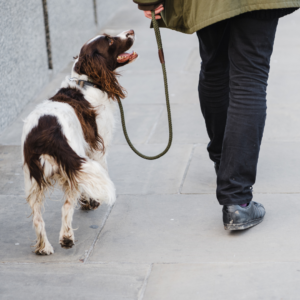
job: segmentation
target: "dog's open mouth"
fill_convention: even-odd
[[[138,57],[138,54],[134,51],[131,53],[124,53],[120,54],[117,58],[118,63],[124,63],[128,61],[131,61]]]

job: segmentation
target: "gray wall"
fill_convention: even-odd
[[[128,2],[129,3],[132,4],[132,0],[128,1],[121,0],[110,0],[106,1],[101,0],[97,0],[97,14],[98,24],[100,28],[104,27],[105,25],[117,11],[120,7],[121,5],[126,6]]]
[[[27,102],[33,97],[48,80],[48,69],[45,36],[42,2],[37,0],[26,0],[26,5],[21,0],[0,0],[0,79],[0,129],[4,128],[8,124],[9,124],[22,109]]]
[[[42,0],[26,0],[26,6],[24,1],[16,0],[0,0],[0,77],[0,131],[4,130],[7,125],[12,122],[25,106],[42,88],[53,76],[59,72],[78,54],[83,43],[97,34],[121,7],[129,1],[119,0],[97,0],[97,16],[98,24],[95,23],[93,0],[47,0],[53,70],[48,70],[48,65]]]
[[[48,0],[48,7],[49,21],[52,55],[53,69],[54,73],[61,70],[65,65],[67,61],[71,61],[73,56],[76,56],[79,52],[81,47],[86,40],[95,36],[98,30],[94,20],[94,15],[93,0]]]

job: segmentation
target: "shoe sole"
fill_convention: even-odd
[[[244,230],[254,226],[257,225],[262,222],[264,218],[260,218],[262,219],[256,219],[246,223],[242,224],[225,224],[224,222],[224,229],[227,230]]]

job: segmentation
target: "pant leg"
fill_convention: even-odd
[[[215,162],[220,163],[223,139],[226,122],[229,99],[229,63],[228,54],[229,34],[230,24],[229,19],[209,26],[197,32],[200,48],[200,54],[202,61],[198,87],[201,110],[205,120],[207,132],[210,139],[207,149],[211,160]]]
[[[252,197],[252,187],[255,182],[259,152],[265,124],[266,114],[266,91],[270,65],[270,59],[272,52],[278,19],[268,20],[257,20],[241,16],[230,20],[230,38],[228,51],[230,64],[230,83],[229,106],[227,116],[227,120],[223,142],[221,162],[217,178],[217,197],[221,205],[242,204],[251,201]]]

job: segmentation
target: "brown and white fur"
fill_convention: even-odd
[[[114,37],[107,35],[99,35],[85,43],[74,63],[71,74],[71,78],[67,77],[61,84],[61,89],[53,97],[37,106],[24,121],[22,141],[23,168],[25,179],[25,187],[26,199],[32,210],[33,222],[37,237],[35,248],[35,254],[48,255],[54,253],[53,248],[47,238],[42,213],[43,204],[46,190],[57,182],[65,194],[65,201],[62,208],[62,224],[59,238],[59,242],[63,248],[71,248],[74,244],[74,232],[72,228],[72,220],[75,207],[79,200],[82,209],[96,209],[102,202],[112,206],[115,200],[115,187],[108,174],[106,158],[107,148],[111,142],[114,125],[114,113],[116,94],[121,98],[125,98],[124,89],[118,84],[115,69],[131,62],[137,58],[137,53],[124,53],[133,45],[135,36],[133,30],[128,30]],[[95,86],[85,86],[81,88],[73,79],[91,81]]]

